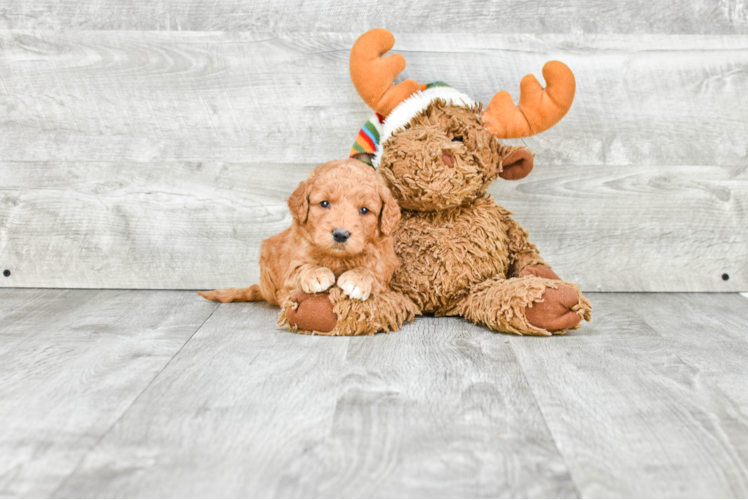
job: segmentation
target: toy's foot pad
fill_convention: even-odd
[[[321,332],[325,333],[333,330],[337,324],[338,318],[333,309],[333,305],[327,293],[309,294],[300,289],[298,289],[291,294],[290,299],[297,307],[288,307],[286,310],[286,318],[288,323],[301,330]]]
[[[305,334],[313,334],[329,336],[344,336],[373,335],[379,332],[397,331],[404,322],[413,320],[420,312],[413,302],[403,295],[390,290],[372,295],[365,301],[349,298],[339,287],[333,287],[329,292],[314,294],[307,294],[300,290],[294,291],[282,304],[278,322],[279,327],[288,324],[292,331]]]
[[[525,314],[528,322],[533,326],[544,329],[551,332],[569,329],[573,329],[579,325],[583,318],[576,312],[579,308],[578,305],[580,298],[576,290],[566,286],[560,285],[557,289],[547,288],[543,294],[542,300],[532,304],[525,309]]]

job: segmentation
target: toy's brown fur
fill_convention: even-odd
[[[501,160],[509,155],[516,147],[502,145],[494,135],[486,132],[479,120],[482,107],[462,107],[447,105],[442,99],[437,99],[412,119],[408,126],[394,134],[383,146],[384,151],[379,168],[402,209],[421,211],[435,211],[464,205],[484,196],[488,186],[500,173]],[[460,138],[463,142],[452,142]]]
[[[305,311],[302,318],[295,317],[293,313],[315,298],[297,289],[283,304],[278,322],[279,326],[288,324],[293,331],[305,334],[333,336],[347,336],[370,335],[381,332],[397,331],[405,321],[412,321],[420,312],[413,302],[403,295],[389,290],[371,295],[366,301],[349,299],[339,288],[333,288],[326,296],[329,300],[321,301],[321,306],[312,311]],[[326,327],[321,330],[313,328],[314,320],[310,318],[318,314],[326,314],[329,310],[336,319],[336,325],[328,332]]]
[[[395,233],[396,244],[395,249],[402,263],[393,276],[393,288],[412,298],[422,311],[440,316],[450,314],[467,296],[472,286],[491,278],[505,279],[519,276],[519,271],[528,265],[544,263],[534,246],[527,241],[527,233],[509,217],[509,212],[498,206],[491,197],[483,197],[468,205],[430,212],[403,211],[401,225]]]
[[[379,170],[387,181],[402,210],[402,220],[394,234],[400,266],[393,275],[392,288],[410,298],[423,312],[438,315],[461,315],[472,321],[500,331],[521,334],[548,335],[579,327],[582,318],[589,320],[591,307],[576,285],[561,281],[544,262],[534,245],[528,241],[528,233],[510,217],[510,212],[499,206],[486,192],[488,185],[499,176],[508,179],[523,178],[532,168],[532,157],[524,147],[502,145],[495,136],[486,130],[481,120],[481,107],[456,106],[437,99],[413,118],[405,128],[395,132],[384,144]],[[534,325],[528,320],[527,309],[533,309]],[[577,300],[568,304],[571,292]],[[560,289],[560,294],[545,292]],[[522,273],[530,267],[535,271]]]
[[[356,311],[361,318],[371,316],[367,311],[378,304],[383,307],[382,318],[375,318],[371,324],[393,329],[399,327],[404,318],[411,317],[418,310],[406,299],[391,299],[387,288],[397,263],[391,234],[400,219],[400,211],[384,181],[372,168],[354,160],[329,162],[315,169],[307,180],[301,183],[287,201],[294,221],[287,230],[262,242],[260,261],[261,276],[260,284],[244,289],[226,289],[200,293],[204,298],[223,302],[264,300],[275,305],[286,305],[281,312],[281,323],[286,322],[286,309],[292,302],[289,297],[293,291],[300,288],[307,293],[322,292],[337,284],[350,295],[369,300],[352,300],[356,305],[339,305],[342,312]],[[345,332],[369,333],[371,326],[353,328],[346,322],[311,322],[312,329],[327,328],[335,335]],[[347,230],[351,236],[344,242],[337,242],[332,234],[335,229]],[[342,302],[343,290],[337,289],[329,295],[336,304]],[[397,302],[397,312],[392,311],[384,305]],[[359,211],[365,207],[370,212],[363,214]],[[323,201],[327,202],[327,207],[322,206]]]

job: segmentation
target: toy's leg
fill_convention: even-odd
[[[389,290],[382,293],[371,294],[366,301],[348,298],[339,288],[335,287],[327,293],[309,294],[296,289],[282,305],[278,323],[279,327],[288,324],[292,330],[299,333],[338,336],[373,335],[374,333],[396,331],[406,321],[411,321],[420,313],[412,301],[403,295]]]
[[[578,329],[582,319],[590,321],[592,308],[589,302],[581,293],[577,285],[571,283],[532,276],[520,278],[487,280],[472,291],[450,314],[461,315],[477,324],[483,325],[498,331],[523,335],[537,335],[546,336],[565,333],[567,329]]]

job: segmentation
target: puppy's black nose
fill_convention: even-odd
[[[340,229],[336,229],[332,232],[334,240],[339,243],[343,243],[347,241],[349,239],[350,235],[348,231]]]

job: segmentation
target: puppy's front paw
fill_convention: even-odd
[[[321,292],[330,288],[335,282],[335,276],[332,271],[327,268],[319,267],[308,271],[301,277],[300,282],[303,291],[310,294]]]
[[[353,270],[341,274],[337,281],[338,286],[346,295],[352,299],[364,300],[368,299],[372,290],[373,277]]]

